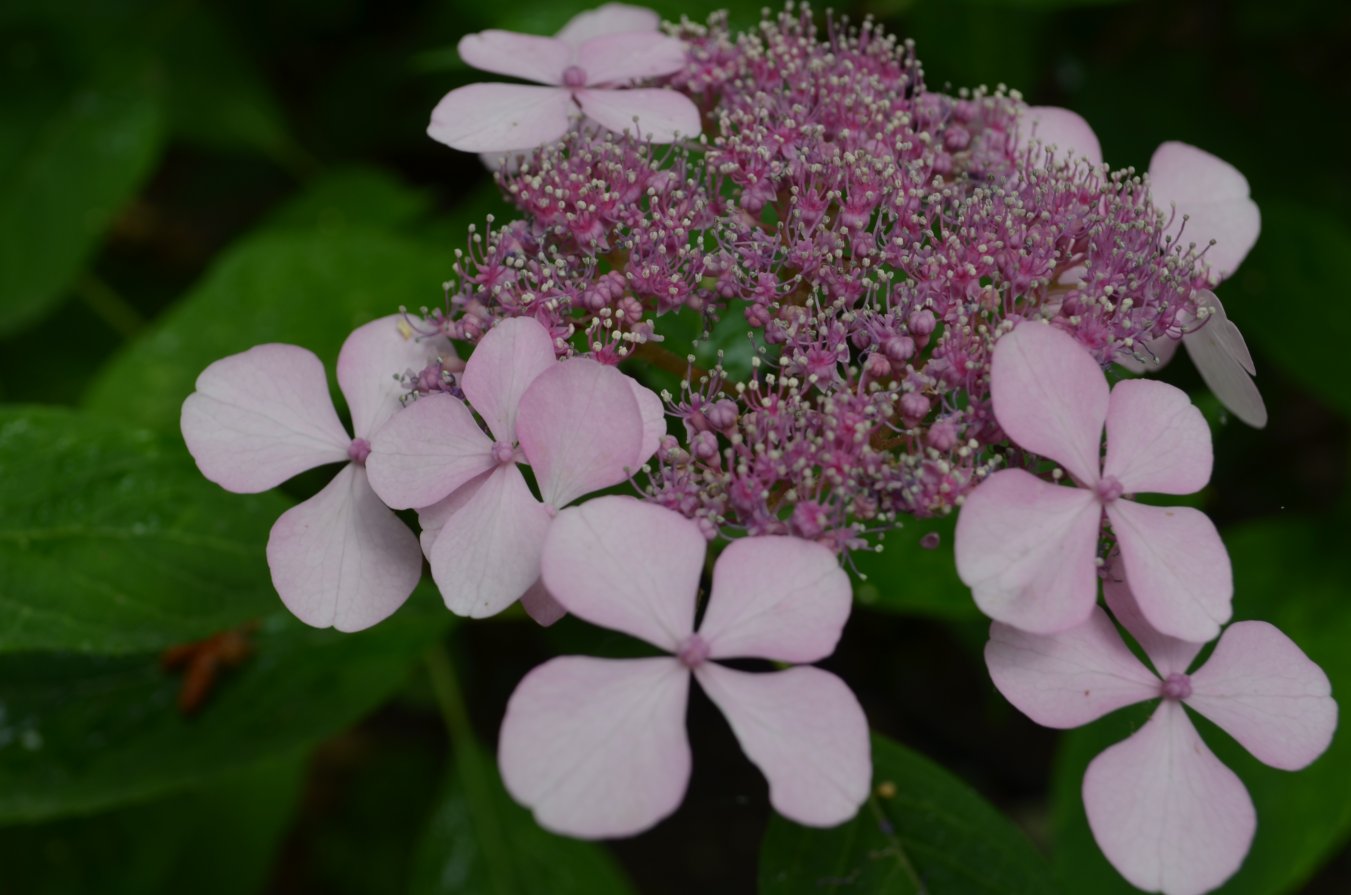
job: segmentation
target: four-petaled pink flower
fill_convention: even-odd
[[[1037,723],[1054,728],[1078,727],[1126,705],[1162,697],[1149,721],[1127,739],[1104,751],[1089,764],[1082,786],[1089,826],[1107,858],[1126,879],[1143,890],[1171,895],[1199,895],[1219,886],[1238,869],[1249,847],[1256,826],[1254,807],[1241,781],[1207,747],[1187,716],[1184,704],[1221,727],[1263,763],[1288,771],[1306,767],[1328,747],[1336,727],[1337,711],[1326,675],[1287,637],[1267,622],[1245,621],[1229,625],[1203,667],[1187,673],[1202,645],[1169,638],[1154,631],[1141,615],[1125,583],[1110,577],[1103,590],[1116,619],[1135,637],[1154,667],[1150,671],[1126,646],[1105,611],[1095,607],[1084,625],[1053,635],[1033,635],[995,622],[984,654],[995,685],[1008,700]]]
[[[673,655],[661,657],[613,660],[579,656],[558,657],[529,672],[510,699],[499,739],[499,760],[506,789],[549,830],[586,838],[625,836],[645,830],[673,812],[684,797],[692,763],[684,723],[691,675],[723,713],[746,754],[768,778],[771,804],[784,816],[808,825],[831,826],[851,818],[867,796],[872,775],[867,720],[849,688],[833,674],[807,665],[762,674],[734,670],[709,660],[752,657],[787,663],[814,663],[833,652],[851,607],[851,585],[832,552],[821,544],[783,536],[750,537],[730,543],[714,566],[710,598],[701,624],[695,632],[696,597],[708,545],[697,524],[673,511],[625,497],[602,497],[562,512],[550,528],[541,560],[545,585],[570,613],[595,624],[633,635]]]
[[[1203,513],[1188,507],[1155,507],[1124,499],[1138,492],[1187,495],[1206,485],[1212,469],[1211,435],[1203,417],[1179,388],[1151,380],[1125,380],[1112,389],[1091,354],[1070,335],[1049,325],[1026,321],[996,342],[991,365],[991,392],[995,416],[1011,440],[1021,448],[1060,463],[1079,487],[1052,484],[1020,468],[997,471],[965,497],[955,531],[957,571],[982,610],[994,619],[1028,631],[1047,634],[1082,624],[1096,604],[1097,546],[1104,511],[1119,546],[1126,575],[1146,617],[1161,632],[1195,642],[1212,640],[1231,613],[1232,575],[1228,556],[1213,524]],[[1100,460],[1104,423],[1108,439],[1105,460]]]
[[[665,429],[664,407],[656,395],[616,369],[588,358],[556,359],[553,337],[531,318],[511,318],[498,322],[480,341],[465,366],[459,385],[493,437],[486,435],[464,402],[445,392],[422,397],[399,414],[372,439],[367,468],[375,493],[394,509],[419,508],[423,548],[448,609],[474,618],[496,614],[524,596],[526,608],[543,624],[558,618],[559,610],[538,586],[539,556],[545,532],[557,510],[588,493],[623,482],[653,454]],[[518,463],[531,466],[541,497],[533,496]]]
[[[264,344],[214,362],[203,371],[182,408],[181,429],[188,448],[205,477],[236,493],[263,492],[306,470],[331,463],[347,464],[321,492],[283,513],[271,530],[266,552],[274,584],[285,605],[304,623],[346,631],[362,630],[386,618],[402,605],[421,578],[421,555],[416,537],[377,497],[368,482],[365,466],[372,436],[400,407],[400,373],[422,370],[437,358],[454,359],[454,351],[446,339],[421,340],[413,337],[401,315],[391,315],[357,328],[343,344],[337,364],[338,383],[351,411],[356,437],[349,437],[335,411],[322,362],[311,351],[289,344]]]
[[[458,47],[462,60],[480,70],[517,77],[549,86],[488,83],[465,86],[446,95],[434,109],[427,134],[457,150],[477,152],[507,152],[531,149],[560,139],[580,114],[613,132],[635,131],[648,142],[669,143],[680,137],[694,138],[701,132],[700,111],[690,99],[675,90],[663,88],[624,88],[630,82],[673,74],[686,64],[686,46],[681,40],[648,30],[650,12],[615,3],[578,16],[554,38],[495,30],[464,36]]]

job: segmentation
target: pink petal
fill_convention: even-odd
[[[995,344],[991,367],[991,392],[996,418],[1009,437],[1022,448],[1060,463],[1081,483],[1091,486],[1099,479],[1102,432],[1108,409],[1109,390],[1106,378],[1089,352],[1072,336],[1049,325],[1026,321]]]
[[[484,485],[498,467],[481,474],[454,491],[447,497],[429,506],[417,509],[419,525],[421,529],[420,540],[424,555],[430,557],[433,543],[443,527],[453,514],[467,505],[480,488]]]
[[[1226,630],[1206,664],[1191,677],[1192,694],[1185,703],[1218,725],[1264,763],[1285,770],[1299,770],[1314,761],[1329,745],[1336,728],[1338,712],[1326,674],[1288,637],[1268,623],[1257,621],[1236,622]]]
[[[1126,579],[1119,551],[1113,551],[1109,559],[1103,585],[1105,600],[1117,622],[1127,630],[1145,652],[1158,675],[1162,678],[1174,673],[1185,674],[1204,644],[1182,640],[1159,633],[1144,617]]]
[[[1054,728],[1078,727],[1126,705],[1158,697],[1161,683],[1127,648],[1106,613],[1094,606],[1087,622],[1053,635],[1035,635],[998,623],[992,624],[984,655],[993,683],[1009,702],[1038,724]]]
[[[559,508],[588,493],[626,481],[637,469],[635,461],[644,442],[645,421],[629,379],[616,369],[587,358],[574,358],[555,364],[538,376],[520,398],[516,427],[521,448],[533,471],[544,503]]]
[[[374,494],[361,467],[348,463],[321,492],[285,512],[273,526],[266,549],[274,587],[289,610],[304,623],[320,628],[331,627],[347,632],[365,629],[387,618],[403,604],[422,576],[422,558],[416,537]]]
[[[563,88],[490,83],[478,83],[459,88],[446,95],[433,110],[427,133],[430,137],[455,149],[470,152],[512,152],[532,149],[556,141],[570,129],[577,111],[569,92]]]
[[[1107,504],[1107,514],[1118,542],[1125,576],[1143,616],[1160,633],[1186,641],[1207,642],[1219,634],[1219,627],[1231,617],[1232,571],[1227,553],[1213,523],[1200,511],[1186,507],[1153,507],[1122,499]]]
[[[1153,380],[1138,379],[1119,382],[1111,392],[1106,425],[1108,446],[1102,475],[1116,477],[1127,493],[1191,494],[1199,490],[1209,481],[1213,458],[1210,428],[1185,392],[1173,386]]]
[[[1239,868],[1252,840],[1256,823],[1254,807],[1241,781],[1206,746],[1178,703],[1164,700],[1144,728],[1108,749],[1090,763],[1083,782],[1083,797],[1090,827],[1106,858],[1132,884],[1147,891],[1178,895],[1199,895],[1217,888]]]
[[[1101,514],[1099,501],[1088,490],[1048,484],[1022,470],[1004,470],[994,474],[966,496],[955,529],[955,556],[959,578],[972,589],[975,602],[988,616],[1027,631],[1050,634],[1083,623],[1095,603],[1097,586],[1095,559]]]
[[[643,434],[637,458],[633,465],[635,469],[646,463],[655,453],[662,437],[667,434],[667,427],[664,402],[657,394],[630,377],[629,382],[639,407],[643,422]]]
[[[702,125],[698,108],[688,97],[673,90],[658,88],[630,89],[602,89],[577,90],[575,97],[584,114],[605,128],[619,133],[633,132],[648,142],[662,144],[674,142],[678,139],[693,139],[701,133]]]
[[[492,444],[462,401],[448,394],[432,394],[420,398],[399,413],[375,434],[366,463],[372,486],[386,504],[395,509],[426,507],[443,499],[470,480],[498,465],[491,452]]]
[[[1206,302],[1213,310],[1213,315],[1205,325],[1184,337],[1183,341],[1199,373],[1217,399],[1242,421],[1256,428],[1264,428],[1268,420],[1268,414],[1259,390],[1252,379],[1255,369],[1251,355],[1239,330],[1227,317],[1218,299],[1211,293],[1205,292],[1211,298]]]
[[[448,609],[458,615],[478,618],[497,614],[521,597],[540,576],[539,555],[550,516],[530,492],[522,475],[514,464],[503,464],[487,476],[462,505],[449,514],[435,536],[428,555],[433,576]]]
[[[400,400],[407,390],[397,377],[407,372],[419,373],[438,358],[455,359],[456,354],[449,341],[443,337],[421,338],[409,325],[403,314],[394,314],[365,324],[350,334],[342,346],[337,363],[337,377],[340,389],[347,400],[357,437],[369,439],[402,405]]]
[[[537,376],[554,366],[556,361],[553,340],[546,328],[533,319],[520,317],[501,320],[481,338],[467,362],[461,378],[461,386],[471,406],[484,420],[498,441],[510,445],[517,440],[515,423],[521,396]]]
[[[641,31],[656,31],[660,24],[660,18],[656,11],[620,3],[607,3],[595,9],[584,11],[574,17],[554,36],[576,47],[588,39],[607,34]]]
[[[687,45],[679,39],[652,31],[616,33],[594,37],[583,42],[577,49],[577,63],[586,74],[586,85],[590,87],[621,83],[673,74],[685,66],[687,58]]]
[[[498,756],[504,784],[515,800],[532,809],[539,825],[552,831],[581,838],[628,836],[643,831],[672,813],[682,800],[689,780],[691,759],[685,725],[690,674],[679,663],[668,657],[615,660],[571,656],[555,658],[529,672],[510,698],[500,734]]]
[[[1104,162],[1099,141],[1089,124],[1079,115],[1067,109],[1044,106],[1033,106],[1025,109],[1018,122],[1017,141],[1022,147],[1037,142],[1047,149],[1052,149],[1054,161],[1058,164],[1067,162],[1071,155],[1098,165]]]
[[[868,726],[863,710],[849,687],[835,675],[814,667],[801,666],[770,673],[748,673],[706,662],[694,671],[701,686],[726,717],[745,754],[764,773],[769,785],[771,803],[778,813],[803,825],[832,827],[851,819],[868,796],[872,774]]]
[[[544,84],[561,85],[563,70],[573,62],[574,48],[567,42],[556,38],[492,29],[464,36],[458,44],[459,55],[465,63],[480,70]]]
[[[329,463],[346,461],[351,439],[344,430],[333,406],[323,365],[313,353],[294,345],[264,344],[214,362],[197,377],[196,391],[185,400],[181,414],[181,430],[188,449],[206,478],[233,492],[247,493],[263,492],[303,471]]]
[[[1175,211],[1178,219],[1174,224],[1174,233],[1183,215],[1189,216],[1180,238],[1182,244],[1196,244],[1198,248],[1204,247],[1213,239],[1217,243],[1207,249],[1204,258],[1212,272],[1212,282],[1217,283],[1232,274],[1254,245],[1260,231],[1260,215],[1257,205],[1251,201],[1249,186],[1244,176],[1230,164],[1205,151],[1181,142],[1166,142],[1157,149],[1151,160],[1149,171],[1149,188],[1155,204],[1167,215]]]
[[[605,496],[562,511],[549,527],[541,560],[544,581],[550,593],[570,612],[596,625],[627,633],[674,653],[693,630],[696,596],[707,544],[696,524],[673,511],[624,496]]]
[[[566,608],[551,596],[541,580],[537,580],[521,597],[522,608],[536,623],[543,627],[551,626],[567,614]]]
[[[723,551],[714,568],[710,599],[698,633],[709,646],[711,658],[755,657],[794,663],[816,662],[832,654],[852,607],[852,588],[833,551],[821,544],[794,537],[762,536],[735,540]]]
[[[1141,346],[1136,346],[1135,354],[1121,354],[1116,359],[1116,363],[1128,370],[1137,374],[1151,373],[1165,366],[1172,358],[1180,344],[1181,340],[1165,336],[1160,338],[1147,341]]]

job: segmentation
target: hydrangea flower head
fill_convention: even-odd
[[[423,547],[447,606],[457,614],[478,617],[496,614],[532,590],[539,577],[539,554],[547,527],[558,510],[585,494],[623,482],[653,454],[665,425],[660,398],[615,369],[587,357],[557,361],[553,337],[542,325],[526,317],[502,321],[484,336],[466,363],[459,383],[466,401],[446,392],[419,397],[374,437],[367,461],[371,484],[382,500],[395,509],[419,508]],[[531,466],[541,493],[537,500],[517,465],[520,461]],[[527,607],[541,609],[542,594],[534,593]],[[488,432],[475,420],[470,408],[482,418]]]
[[[700,111],[688,97],[671,89],[626,87],[631,82],[669,76],[685,66],[687,48],[681,40],[655,32],[655,14],[618,3],[580,14],[553,38],[495,30],[464,36],[458,47],[461,58],[472,67],[546,85],[474,84],[452,91],[434,108],[427,134],[457,150],[492,153],[525,150],[557,141],[580,115],[613,132],[635,131],[649,142],[668,143],[680,137],[696,137],[700,130]]]
[[[718,659],[757,658],[789,663],[816,662],[832,653],[851,608],[850,582],[828,547],[794,538],[775,536],[744,538],[729,545],[714,566],[712,590],[702,622],[695,627],[696,599],[708,543],[696,524],[669,510],[618,496],[598,498],[561,512],[546,537],[541,568],[547,589],[572,613],[592,623],[638,637],[670,654],[664,657],[614,660],[577,656],[558,657],[528,673],[510,699],[499,742],[499,759],[506,788],[549,830],[589,838],[631,835],[646,829],[676,810],[687,786],[691,760],[684,720],[692,676],[725,715],[744,751],[768,778],[771,804],[783,815],[807,825],[832,826],[852,817],[868,794],[871,772],[867,722],[854,695],[834,674],[806,665],[754,674],[720,665]]]
[[[1099,365],[1071,336],[1053,327],[1028,321],[1000,338],[991,363],[991,389],[996,419],[1012,441],[1023,449],[1058,462],[1072,476],[1075,488],[1050,483],[1022,468],[997,471],[967,496],[957,523],[955,551],[959,575],[972,590],[977,604],[991,617],[1027,631],[1046,634],[1078,625],[1090,614],[1096,600],[1098,539],[1103,515],[1109,521],[1121,553],[1125,573],[1151,625],[1171,635],[1200,643],[1213,638],[1231,613],[1232,577],[1228,556],[1214,526],[1203,513],[1188,507],[1159,508],[1125,499],[1134,493],[1190,494],[1208,482],[1213,461],[1209,426],[1182,390],[1151,380],[1128,380],[1110,389]],[[1107,434],[1106,457],[1101,459],[1104,426]]]
[[[1148,722],[1128,738],[1103,752],[1090,763],[1083,782],[1083,797],[1091,830],[1107,858],[1128,881],[1146,891],[1177,895],[1198,895],[1218,887],[1238,869],[1250,846],[1256,824],[1254,807],[1241,781],[1208,748],[1189,719],[1184,705],[1213,721],[1262,762],[1285,771],[1302,769],[1326,750],[1336,728],[1337,710],[1326,675],[1283,633],[1263,621],[1241,621],[1228,626],[1205,664],[1188,672],[1201,646],[1157,633],[1142,616],[1125,581],[1111,575],[1103,589],[1115,617],[1135,638],[1153,665],[1152,671],[1131,653],[1104,611],[1095,607],[1084,625],[1052,635],[1030,634],[1000,623],[993,624],[984,656],[995,685],[1006,698],[1038,724],[1058,728],[1078,727],[1121,707],[1152,699],[1161,700]]]
[[[181,411],[181,430],[190,452],[206,477],[237,494],[265,491],[306,470],[331,463],[346,464],[327,487],[283,514],[272,528],[266,550],[274,584],[286,607],[307,624],[347,631],[361,630],[386,618],[402,605],[421,578],[421,556],[416,537],[379,499],[370,486],[365,465],[371,450],[371,438],[399,409],[404,389],[397,377],[407,371],[420,371],[439,359],[454,359],[454,350],[444,338],[416,339],[401,315],[391,315],[358,328],[343,342],[336,375],[351,412],[356,438],[347,434],[334,408],[322,362],[311,352],[295,345],[265,344],[214,362],[203,371]]]

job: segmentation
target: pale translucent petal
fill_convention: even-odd
[[[372,486],[386,504],[397,509],[429,506],[443,499],[470,480],[497,465],[491,453],[492,445],[462,401],[448,394],[434,394],[422,397],[399,413],[375,434],[366,463]]]
[[[1186,672],[1204,644],[1182,640],[1159,633],[1144,617],[1126,579],[1119,551],[1113,551],[1109,559],[1103,584],[1104,598],[1114,617],[1131,635],[1145,652],[1160,677]]]
[[[1096,600],[1097,576],[1094,562],[1102,512],[1095,496],[1086,490],[1049,484],[1022,470],[1003,470],[994,474],[965,497],[955,530],[955,556],[959,577],[972,589],[975,602],[989,617],[1028,631],[1048,633],[1072,627],[1085,621]]]
[[[687,45],[680,39],[654,32],[625,32],[596,36],[581,43],[577,50],[577,63],[586,74],[586,85],[590,87],[627,82],[669,75],[683,68],[687,57]]]
[[[574,49],[569,42],[556,38],[492,29],[463,36],[458,45],[459,56],[467,64],[480,70],[550,85],[562,84],[562,72],[573,61]]]
[[[1251,354],[1239,330],[1228,318],[1214,293],[1205,292],[1202,301],[1213,309],[1213,315],[1205,325],[1185,337],[1183,341],[1198,371],[1215,397],[1239,419],[1256,428],[1264,428],[1268,420],[1268,413],[1260,393],[1253,379],[1255,368]]]
[[[582,12],[573,17],[555,36],[575,46],[589,39],[606,34],[640,31],[656,31],[660,24],[660,17],[655,11],[622,3],[608,3],[596,8]]]
[[[1151,373],[1165,366],[1172,358],[1182,340],[1165,336],[1160,338],[1146,341],[1142,347],[1137,346],[1135,353],[1122,353],[1115,358],[1115,362],[1126,369],[1137,374]]]
[[[707,545],[697,525],[674,511],[623,496],[605,496],[562,511],[549,527],[541,561],[543,578],[550,593],[570,612],[596,625],[627,633],[674,653],[693,630],[696,597]]]
[[[1204,417],[1184,392],[1173,386],[1153,380],[1138,379],[1119,382],[1111,392],[1106,425],[1108,446],[1102,475],[1116,477],[1128,494],[1145,493],[1188,494],[1198,491],[1210,480],[1213,458],[1211,433]]]
[[[488,475],[463,504],[446,516],[434,539],[428,556],[433,576],[448,609],[458,615],[478,618],[497,614],[521,597],[540,576],[539,555],[550,516],[533,496],[515,464],[505,464]]]
[[[568,131],[577,115],[577,109],[568,91],[563,88],[490,83],[478,83],[459,88],[446,95],[433,110],[427,132],[430,137],[455,149],[468,152],[511,152],[527,150],[556,141]]]
[[[993,683],[1009,702],[1038,724],[1054,728],[1072,728],[1085,724],[1119,708],[1159,696],[1160,682],[1127,648],[1107,615],[1095,606],[1085,623],[1050,636],[1030,634],[1000,623],[992,624],[984,655]]]
[[[552,831],[580,838],[631,836],[654,825],[677,809],[688,785],[691,761],[685,723],[690,674],[672,657],[616,660],[571,656],[556,658],[534,669],[523,679],[509,700],[499,739],[498,756],[504,784],[514,799],[532,809],[539,825]]]
[[[350,440],[334,410],[323,365],[311,351],[292,345],[265,344],[211,363],[197,378],[196,391],[185,400],[181,414],[181,429],[186,445],[205,477],[232,492],[247,493],[265,491],[303,471],[329,463],[346,461]]]
[[[1080,483],[1092,486],[1099,479],[1102,433],[1108,408],[1109,388],[1105,377],[1090,353],[1073,336],[1051,326],[1027,321],[997,341],[991,362],[991,392],[996,420],[1018,446],[1062,464]]]
[[[1204,666],[1191,676],[1192,694],[1185,702],[1222,728],[1265,764],[1286,770],[1299,770],[1314,761],[1328,746],[1336,729],[1338,711],[1327,676],[1297,645],[1275,627],[1262,621],[1243,621],[1229,626]]]
[[[1122,499],[1108,503],[1107,514],[1117,539],[1126,579],[1145,619],[1160,633],[1186,641],[1207,642],[1218,635],[1220,626],[1230,618],[1233,589],[1231,563],[1213,523],[1200,511],[1187,507],[1153,507]]]
[[[1179,703],[1165,700],[1141,730],[1103,752],[1088,766],[1083,785],[1084,802],[1092,833],[1109,861],[1130,883],[1143,890],[1174,895],[1201,895],[1218,887],[1238,869],[1250,846],[1257,822],[1252,802],[1239,778],[1219,761],[1202,741]]]
[[[439,358],[453,360],[457,356],[449,341],[439,336],[424,338],[414,331],[403,314],[395,314],[372,321],[353,331],[342,345],[337,364],[337,380],[351,412],[356,437],[369,439],[402,406],[400,398],[408,391],[398,377],[407,372],[418,373]]]
[[[462,389],[472,408],[482,417],[497,440],[508,445],[516,441],[515,421],[521,396],[537,376],[556,364],[553,340],[546,328],[533,319],[517,317],[501,320],[481,338],[467,362],[461,378]]]
[[[574,358],[554,364],[537,376],[521,396],[516,421],[517,436],[523,452],[535,476],[543,502],[559,509],[584,495],[625,481],[637,470],[634,459],[639,456],[645,433],[645,421],[629,378],[616,369],[587,358]]]
[[[832,827],[852,818],[868,796],[872,772],[867,718],[850,688],[834,674],[807,665],[769,673],[748,673],[706,662],[695,670],[697,680],[727,719],[747,757],[762,771],[769,784],[771,804],[780,815],[807,826]]]
[[[714,567],[710,599],[699,630],[713,658],[753,657],[796,663],[815,662],[832,654],[852,607],[852,588],[833,551],[823,545],[795,537],[763,536],[734,540],[723,552]]]
[[[360,467],[349,463],[321,492],[285,512],[273,525],[266,549],[274,587],[289,610],[300,620],[317,628],[333,627],[341,631],[363,630],[387,618],[403,604],[422,576],[422,556],[415,535],[376,497]]]
[[[1096,165],[1102,163],[1103,158],[1099,141],[1089,124],[1079,115],[1067,109],[1047,106],[1032,106],[1025,109],[1018,120],[1017,139],[1020,145],[1025,147],[1035,142],[1053,151],[1054,161],[1058,164],[1067,162],[1071,157],[1087,160]]]
[[[634,89],[586,89],[576,91],[575,97],[585,115],[607,129],[617,132],[633,132],[647,142],[663,144],[699,136],[702,126],[698,108],[688,97],[673,90],[657,88],[638,88]]]
[[[1186,214],[1189,218],[1180,238],[1183,244],[1195,243],[1200,248],[1213,239],[1217,242],[1206,251],[1205,260],[1212,270],[1212,282],[1219,282],[1233,273],[1253,246],[1260,232],[1260,214],[1257,206],[1249,197],[1250,193],[1247,179],[1232,165],[1201,149],[1179,142],[1166,142],[1157,149],[1151,160],[1149,171],[1149,187],[1154,202],[1166,215],[1175,209],[1179,219]]]

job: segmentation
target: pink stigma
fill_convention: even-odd
[[[368,440],[361,438],[357,438],[352,441],[347,451],[348,456],[350,460],[359,466],[364,466],[367,459],[371,451],[371,446]]]
[[[1100,500],[1105,503],[1113,501],[1122,496],[1124,492],[1124,488],[1118,479],[1112,476],[1104,476],[1095,487],[1095,491]]]
[[[578,66],[574,65],[570,65],[562,72],[562,79],[563,85],[572,88],[577,88],[585,86],[587,82],[587,76],[584,70]]]
[[[1162,683],[1160,693],[1165,699],[1184,700],[1192,695],[1192,688],[1187,674],[1173,672]]]
[[[495,462],[499,464],[505,464],[511,462],[514,456],[513,446],[499,442],[493,445],[491,449],[491,454]]]
[[[677,651],[676,657],[681,664],[692,670],[698,667],[708,659],[710,651],[708,645],[696,632],[683,639]]]

